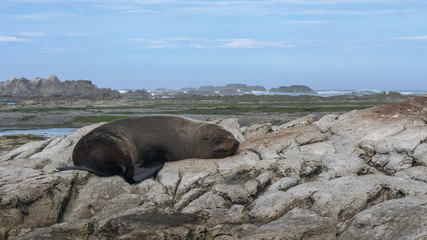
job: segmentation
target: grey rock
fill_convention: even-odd
[[[199,173],[183,173],[180,184],[179,185],[177,191],[177,195],[182,195],[189,191],[192,188],[201,186],[204,179],[210,175],[210,172],[201,172]]]
[[[25,78],[13,78],[12,80],[4,82],[0,82],[0,95],[9,95],[11,94],[15,96],[44,96],[61,95],[65,96],[76,95],[80,96],[85,95],[99,95],[108,94],[113,95],[118,93],[110,89],[101,89],[92,84],[92,82],[88,80],[66,81],[62,82],[54,75],[52,75],[47,78],[37,78],[33,80],[29,80]]]
[[[104,177],[81,171],[57,172],[56,167],[72,164],[71,155],[74,145],[86,133],[98,125],[83,128],[66,137],[59,137],[26,144],[1,157],[0,162],[0,238],[5,239],[232,239],[420,239],[426,238],[427,168],[425,163],[427,128],[427,95],[397,103],[348,113],[338,116],[329,114],[317,121],[310,116],[282,126],[280,130],[269,124],[246,127],[246,140],[242,141],[237,155],[222,159],[190,159],[167,163],[155,178],[148,179],[136,185],[130,185],[118,176]],[[237,119],[219,122],[236,132],[236,136],[241,134]]]
[[[226,203],[224,199],[220,196],[214,193],[210,192],[208,192],[203,195],[186,206],[181,212],[186,214],[195,213],[199,211],[209,209],[224,208],[226,207]]]
[[[284,177],[272,184],[268,189],[268,191],[282,191],[284,192],[290,188],[297,185],[298,183],[296,179],[289,177]]]
[[[316,116],[314,115],[309,115],[292,121],[285,123],[277,127],[273,128],[274,131],[280,131],[284,129],[299,126],[303,126],[310,125],[316,120]]]
[[[174,204],[174,208],[177,210],[181,210],[186,206],[192,201],[196,199],[201,196],[204,192],[205,191],[201,188],[193,188],[185,194]]]
[[[257,124],[249,126],[243,131],[243,134],[246,140],[260,138],[258,137],[262,137],[269,133],[273,131],[272,128],[272,124],[270,123],[266,123],[262,124]]]
[[[247,233],[246,234],[243,239],[257,240],[266,239],[319,239],[317,240],[326,239],[336,239],[336,228],[333,221],[327,218],[322,217],[311,211],[303,209],[295,208],[277,220],[271,222],[260,227],[254,231]]]
[[[240,126],[237,118],[229,118],[227,119],[222,119],[214,121],[212,121],[210,122],[220,126],[231,132],[238,141],[243,141],[244,139],[244,137],[241,131],[240,130]]]
[[[110,200],[124,193],[131,193],[132,189],[129,185],[123,184],[124,181],[121,177],[117,176],[105,178],[100,178],[92,174],[85,183],[74,186],[74,194],[72,194],[70,202],[64,210],[63,217],[63,221],[70,221],[82,219],[89,219],[102,210]]]
[[[20,228],[24,227],[33,228],[47,227],[57,222],[61,217],[62,212],[66,204],[72,193],[73,183],[75,180],[75,175],[71,174],[60,174],[57,173],[48,175],[41,175],[34,177],[30,177],[17,182],[3,185],[0,188],[0,205],[2,210],[0,214],[1,219],[0,228]]]
[[[354,155],[338,154],[331,154],[333,155],[328,155],[322,159],[322,172],[319,176],[319,178],[323,178],[327,180],[353,174],[358,175],[363,175],[375,171],[364,161],[360,158]]]
[[[299,150],[304,153],[309,153],[314,154],[320,156],[331,155],[337,152],[337,151],[334,146],[334,145],[329,142],[317,142],[319,143],[315,143],[306,145],[299,147]]]
[[[338,118],[338,115],[333,114],[329,114],[322,117],[322,118],[317,121],[313,122],[313,124],[317,126],[320,130],[321,132],[325,133],[329,131],[333,125],[335,120]]]
[[[351,219],[346,227],[340,233],[338,239],[425,239],[427,236],[427,195],[423,195],[421,196],[414,196],[387,201],[359,213]]]
[[[427,168],[427,143],[424,143],[417,146],[414,152],[414,158],[415,162],[423,166],[426,166]]]
[[[140,183],[134,188],[132,192],[140,196],[144,202],[146,202],[150,201],[159,205],[162,205],[167,203],[171,201],[172,200],[172,196],[168,194],[166,188],[162,185],[156,181],[152,179],[148,179]]]
[[[424,182],[425,183],[427,183],[427,167],[421,166],[415,166],[396,173],[393,175],[399,178],[406,179],[411,179]]]
[[[213,189],[215,192],[227,199],[228,199],[232,200],[230,201],[237,204],[242,203],[242,204],[247,203],[252,201],[251,194],[250,192],[243,187],[243,185],[235,185],[219,184],[215,186],[214,185]]]

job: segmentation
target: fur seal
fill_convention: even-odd
[[[113,121],[100,126],[92,130],[77,142],[72,155],[74,166],[61,167],[57,170],[85,170],[100,176],[107,176],[118,175],[122,177],[130,184],[137,183],[157,174],[162,168],[165,162],[191,158],[222,158],[234,155],[237,150],[239,143],[230,132],[217,125],[175,116],[143,116],[145,117],[127,118]]]

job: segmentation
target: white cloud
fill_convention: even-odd
[[[333,21],[325,20],[284,20],[286,21],[281,21],[281,23],[291,25],[304,25],[321,24],[330,23]]]
[[[12,14],[5,15],[3,16],[10,18],[14,18],[32,20],[45,20],[58,19],[62,19],[75,18],[76,16],[76,14],[74,14],[66,12],[53,11],[51,12],[44,12],[25,14],[20,14],[10,15]]]
[[[165,1],[135,1],[129,0],[125,3],[133,7],[127,11],[129,13],[152,14],[156,13],[161,14],[190,15],[188,14],[203,15],[272,15],[340,15],[381,14],[394,13],[407,13],[413,11],[401,8],[392,8],[394,3],[402,3],[397,0],[278,0],[256,1],[229,1],[225,0],[221,1],[177,1],[173,0]],[[354,8],[350,10],[345,10],[337,8],[332,9],[328,6],[334,5],[341,6],[351,5],[349,4],[378,5],[380,6],[361,8]],[[411,2],[418,3],[419,0],[407,0]],[[320,6],[326,6],[323,10]],[[311,6],[316,6],[316,8],[310,7]]]
[[[6,36],[0,35],[0,42],[24,42],[28,41],[28,40],[24,38],[20,38],[13,36]]]
[[[134,39],[131,39],[131,41],[140,43],[142,48],[153,49],[172,48],[176,48],[180,46],[178,45],[172,41],[170,41],[163,39],[157,40],[151,39],[138,38]]]
[[[250,39],[235,39],[227,42],[220,47],[227,48],[236,48],[245,49],[256,48],[276,48],[283,47],[283,43],[282,42],[270,41],[257,41]]]
[[[427,35],[422,35],[424,36],[420,36],[404,37],[399,38],[397,39],[404,40],[427,40]]]
[[[181,48],[209,49],[229,48],[244,49],[267,48],[275,48],[290,47],[289,43],[286,43],[282,41],[262,41],[250,39],[214,39],[192,38],[181,38],[174,38],[152,39],[139,38],[131,39],[130,41],[138,43],[144,48]]]
[[[67,52],[69,50],[64,48],[47,47],[45,48],[43,48],[35,52],[38,52],[36,53],[51,54]]]
[[[72,37],[85,37],[89,36],[89,34],[80,32],[75,32],[77,33],[71,33],[67,34],[67,36]]]
[[[35,32],[18,32],[20,33],[16,33],[15,35],[23,37],[32,38],[41,38],[46,37],[46,34],[45,33]]]
[[[277,0],[255,1],[235,1],[225,0],[213,1],[189,0],[185,1],[169,0],[128,0],[112,1],[92,0],[9,0],[13,2],[19,2],[31,4],[41,3],[48,4],[57,3],[70,4],[74,4],[78,3],[86,8],[101,8],[110,11],[115,11],[120,13],[150,15],[158,14],[177,15],[216,15],[220,16],[237,15],[252,15],[256,16],[267,15],[350,15],[389,13],[407,13],[412,11],[402,8],[396,8],[394,4],[402,4],[397,0]],[[59,13],[37,13],[15,16],[21,18],[42,20],[58,18]],[[353,8],[349,10],[345,6],[353,4],[367,6],[363,8]],[[420,0],[407,0],[404,4],[413,3],[420,3]],[[331,8],[334,4],[338,7]]]

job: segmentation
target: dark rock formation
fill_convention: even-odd
[[[314,94],[318,93],[307,86],[301,85],[292,85],[288,87],[286,86],[282,86],[278,88],[273,88],[269,91],[271,92],[280,93],[305,93],[310,94]]]
[[[52,75],[46,79],[42,78],[37,78],[33,80],[29,80],[25,78],[14,78],[10,81],[0,82],[0,95],[23,96],[53,96],[57,95],[62,96],[85,96],[90,95],[96,97],[105,97],[112,96],[120,94],[119,93],[110,89],[103,88],[99,88],[90,81],[88,80],[77,80],[67,81],[61,82],[56,76]]]
[[[124,93],[123,92],[122,96],[127,99],[141,99],[146,100],[151,98],[151,94],[144,90],[137,90],[133,91],[131,90]]]

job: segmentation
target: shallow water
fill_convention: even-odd
[[[4,130],[0,130],[0,136],[8,135],[25,134],[23,135],[31,134],[49,137],[66,136],[71,134],[78,129],[74,128],[49,128],[47,129],[26,129]]]

